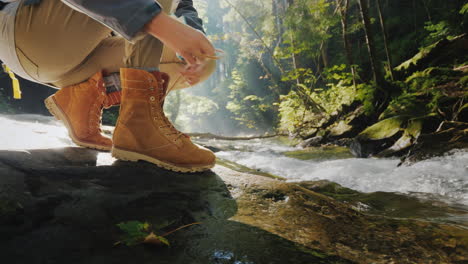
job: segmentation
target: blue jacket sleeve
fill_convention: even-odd
[[[176,10],[175,15],[178,17],[184,17],[187,24],[188,25],[205,33],[202,20],[199,18],[198,13],[194,7],[193,6],[193,1],[191,0],[181,0]]]
[[[136,36],[143,28],[143,27],[162,11],[161,6],[154,0],[61,0],[66,4],[75,9],[87,15],[97,21],[105,25],[128,40],[130,40]]]

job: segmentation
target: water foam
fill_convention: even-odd
[[[284,177],[291,181],[328,180],[338,183],[349,188],[364,192],[370,192],[381,191],[407,193],[425,193],[439,195],[452,201],[468,205],[468,150],[457,150],[446,155],[415,163],[411,165],[398,167],[399,159],[359,159],[355,158],[332,160],[300,160],[287,157],[278,152],[270,151],[247,152],[235,151],[225,151],[217,153],[217,156],[240,164],[249,167]]]

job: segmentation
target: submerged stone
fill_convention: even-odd
[[[321,146],[319,147],[309,147],[301,150],[293,151],[289,151],[284,153],[285,156],[297,159],[304,160],[314,160],[337,159],[341,159],[352,158],[353,156],[350,151],[349,148],[337,146]]]

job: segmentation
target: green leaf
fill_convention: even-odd
[[[464,104],[462,107],[461,106],[459,110],[460,112],[464,110],[464,109],[468,109],[468,103]]]
[[[142,242],[148,234],[150,227],[149,223],[145,222],[144,223],[137,221],[131,221],[127,222],[123,222],[116,225],[125,233],[122,238],[122,242],[128,246],[133,246],[138,244]]]
[[[464,14],[468,13],[468,3],[466,3],[462,8],[460,11],[460,14]]]

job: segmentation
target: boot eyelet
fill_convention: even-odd
[[[151,96],[150,99],[151,101],[155,101],[155,97],[153,96]]]

